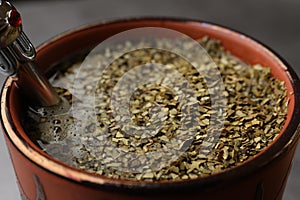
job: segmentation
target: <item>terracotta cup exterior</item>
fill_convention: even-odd
[[[80,52],[85,49],[90,49],[108,37],[123,31],[140,27],[162,27],[172,29],[183,33],[195,39],[201,38],[206,35],[222,41],[223,45],[236,56],[245,61],[252,64],[258,63],[272,68],[273,75],[286,83],[290,100],[287,121],[278,138],[266,149],[242,164],[218,174],[193,180],[150,182],[139,182],[124,180],[118,180],[92,174],[66,165],[44,153],[29,140],[23,128],[24,103],[26,102],[15,84],[16,78],[8,78],[2,90],[1,101],[1,125],[11,157],[18,182],[21,195],[23,199],[56,200],[60,199],[69,200],[87,199],[92,200],[100,199],[107,200],[158,200],[207,199],[268,200],[281,199],[283,194],[299,136],[300,106],[300,81],[290,66],[282,59],[267,47],[245,35],[221,26],[203,22],[190,20],[174,19],[143,18],[139,19],[120,20],[89,25],[70,31],[52,39],[39,47],[37,51],[37,62],[42,72],[46,72],[49,67],[69,56]]]

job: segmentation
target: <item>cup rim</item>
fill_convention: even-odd
[[[143,189],[169,189],[194,185],[199,187],[200,185],[204,187],[215,183],[219,183],[233,178],[236,173],[240,176],[247,176],[262,167],[288,150],[299,139],[300,121],[300,106],[295,106],[300,104],[300,80],[290,65],[280,56],[264,44],[253,38],[245,34],[230,28],[213,23],[198,20],[166,17],[139,17],[137,18],[132,18],[103,21],[81,26],[77,28],[67,31],[45,42],[37,48],[37,52],[47,48],[48,45],[57,41],[62,38],[66,37],[71,34],[91,28],[99,26],[104,26],[108,24],[132,22],[133,21],[153,20],[162,21],[169,21],[181,23],[197,23],[231,34],[244,37],[248,40],[253,42],[277,60],[286,70],[290,79],[294,92],[293,96],[295,101],[292,116],[290,122],[286,127],[282,134],[277,138],[275,142],[259,153],[238,165],[222,171],[218,173],[195,179],[187,180],[157,181],[153,182],[145,181],[138,181],[119,179],[114,179],[80,170],[65,164],[54,159],[43,155],[34,149],[18,136],[18,132],[11,123],[11,116],[8,112],[9,96],[15,78],[8,78],[3,86],[1,96],[1,124],[3,128],[3,132],[7,135],[10,141],[15,147],[22,154],[35,164],[51,173],[77,183],[93,186],[119,186],[120,188]]]

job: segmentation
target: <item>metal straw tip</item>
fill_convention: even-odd
[[[0,1],[0,71],[4,74],[9,76],[13,75],[18,77],[17,84],[22,90],[28,98],[37,104],[44,106],[52,106],[59,103],[60,99],[46,78],[40,74],[38,70],[35,66],[35,62],[34,60],[36,55],[35,48],[22,30],[22,20],[20,15],[18,11],[9,2],[5,1]]]

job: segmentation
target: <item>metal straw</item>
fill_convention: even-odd
[[[0,72],[8,76],[13,76],[17,77],[17,85],[26,96],[30,103],[33,104],[43,106],[51,106],[59,104],[60,99],[56,92],[53,89],[48,81],[38,70],[35,63],[36,52],[34,47],[25,34],[22,29],[22,23],[20,14],[17,11],[8,1],[0,1]]]

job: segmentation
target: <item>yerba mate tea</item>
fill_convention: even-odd
[[[204,37],[198,41],[210,56],[211,60],[204,60],[199,67],[203,69],[210,69],[212,61],[217,67],[222,79],[216,80],[211,73],[203,75],[196,68],[197,63],[190,63],[187,59],[163,49],[170,45],[170,40],[159,39],[155,41],[161,49],[149,48],[139,48],[121,55],[110,63],[103,62],[112,56],[119,54],[121,50],[128,49],[133,45],[143,47],[148,41],[141,41],[137,43],[128,41],[114,45],[97,54],[92,55],[88,61],[83,63],[75,63],[54,76],[52,82],[62,98],[62,103],[57,107],[29,110],[26,126],[29,137],[41,148],[47,153],[55,158],[80,169],[113,178],[150,181],[188,179],[193,179],[214,174],[238,165],[257,154],[271,144],[278,135],[286,120],[288,102],[285,84],[272,76],[270,68],[258,64],[251,66],[235,57],[225,50],[220,41]],[[221,97],[213,93],[214,89],[218,89],[220,83],[224,86]],[[191,49],[190,45],[184,41],[174,41],[181,44],[183,49]],[[224,110],[218,104],[213,108],[213,98],[226,105]],[[143,78],[148,80],[135,86],[134,82],[141,82]],[[162,72],[163,78],[156,79]],[[167,83],[171,83],[172,87],[166,87]],[[102,70],[103,64],[108,67]],[[153,158],[150,165],[149,158]],[[199,113],[191,116],[190,113]]]

